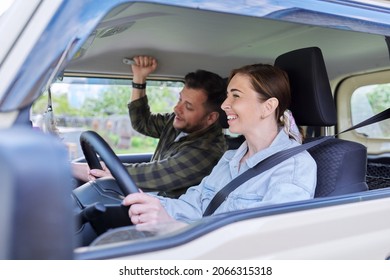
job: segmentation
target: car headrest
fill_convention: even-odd
[[[227,116],[225,112],[226,111],[220,110],[219,111],[219,122],[222,128],[227,129],[225,128],[229,128],[229,126],[227,120]]]
[[[220,109],[219,112],[219,122],[222,128],[226,129],[230,127],[229,126],[227,120],[227,116],[224,110]],[[224,81],[226,85],[226,89],[227,88],[228,82],[228,78],[223,78]]]
[[[290,108],[298,125],[307,126],[334,126],[337,122],[336,110],[324,61],[321,50],[317,47],[309,47],[288,52],[279,56],[275,61],[274,65],[282,69],[287,72],[290,81],[292,102]]]

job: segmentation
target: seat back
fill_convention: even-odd
[[[316,47],[310,47],[292,51],[281,55],[276,59],[274,65],[286,71],[289,77],[291,89],[292,102],[290,108],[298,125],[303,126],[310,126],[323,127],[336,125],[337,121],[337,114],[323,57],[321,50]],[[308,150],[317,163],[317,184],[315,196],[320,197],[345,194],[367,190],[366,178],[366,173],[367,151],[364,145],[354,142],[335,138],[325,142]],[[306,141],[312,141],[315,138],[311,138]]]

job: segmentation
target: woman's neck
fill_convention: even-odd
[[[273,124],[264,129],[255,129],[248,133],[249,134],[244,135],[247,142],[248,147],[248,151],[244,157],[248,158],[260,151],[270,146],[278,134],[279,133],[279,129],[277,125]]]

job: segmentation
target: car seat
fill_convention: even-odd
[[[337,124],[337,114],[323,57],[321,50],[317,47],[309,47],[288,52],[279,56],[275,61],[274,65],[286,71],[289,77],[291,89],[292,103],[290,107],[298,126],[325,127],[333,126]],[[315,197],[321,197],[339,195],[368,190],[366,182],[367,150],[365,146],[355,142],[334,138],[327,141],[308,150],[317,163],[317,185],[315,193]],[[309,138],[305,141],[311,141],[316,138]]]

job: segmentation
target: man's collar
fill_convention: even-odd
[[[174,141],[174,142],[178,142],[179,141],[183,138],[188,136],[190,134],[181,131],[176,137]]]
[[[206,134],[215,134],[219,132],[222,133],[222,129],[221,125],[217,122],[216,122],[211,125],[205,128],[191,133],[187,133],[180,131],[176,138],[175,137],[175,142],[176,142],[180,140],[184,138],[182,137],[187,137],[187,139],[194,139],[198,137],[200,137]]]

